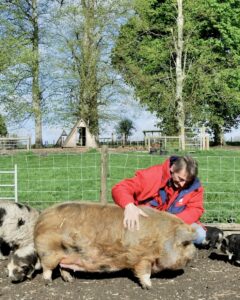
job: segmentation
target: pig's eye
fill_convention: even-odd
[[[29,268],[28,266],[22,266],[22,271],[23,269],[24,273],[28,272]]]
[[[191,244],[191,242],[189,241],[185,241],[181,244],[185,247]]]
[[[227,246],[227,243],[225,239],[223,239],[222,244],[223,246]]]

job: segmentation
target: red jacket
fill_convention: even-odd
[[[199,187],[187,193],[176,202],[176,198],[179,196],[179,191],[175,192],[172,188],[168,186],[169,179],[171,178],[170,171],[170,160],[168,159],[162,164],[156,165],[136,172],[135,177],[123,180],[112,187],[112,195],[114,202],[123,208],[128,204],[133,203],[136,205],[145,204],[149,205],[148,201],[143,201],[149,199],[154,199],[156,204],[155,208],[173,213],[187,223],[190,224],[198,222],[204,211],[203,204],[203,188],[199,183]],[[167,200],[164,204],[159,192],[160,188],[164,190],[167,196]],[[171,212],[171,206],[175,205],[175,212]]]

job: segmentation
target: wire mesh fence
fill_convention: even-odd
[[[79,200],[99,202],[102,187],[101,152],[88,152],[86,153],[45,153],[40,155],[31,153],[23,153],[8,155],[0,155],[0,170],[3,171],[13,169],[15,164],[17,164],[18,170],[18,201],[42,209],[58,202]],[[240,223],[240,202],[239,198],[240,186],[240,155],[232,157],[228,156],[208,156],[200,155],[195,157],[199,164],[199,177],[205,189],[205,213],[202,219],[205,222]],[[106,197],[108,202],[112,202],[111,193],[111,189],[114,184],[125,178],[129,178],[134,176],[136,170],[145,168],[163,162],[167,157],[132,152],[128,153],[119,153],[109,152],[107,156],[106,189]],[[5,174],[0,174],[0,198],[9,197],[11,190],[1,186],[3,183],[7,185],[8,180]]]

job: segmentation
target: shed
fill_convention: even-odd
[[[63,130],[60,136],[57,141],[55,146],[57,146],[62,147],[62,146],[64,143],[68,135],[67,134],[65,130]]]
[[[81,119],[77,121],[72,129],[66,138],[62,146],[63,147],[75,147],[79,146],[95,148],[97,147],[96,137],[90,133],[89,129],[85,121]]]

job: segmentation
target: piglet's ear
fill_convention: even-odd
[[[229,245],[229,240],[227,238],[223,238],[222,243],[222,245],[227,246]]]
[[[195,230],[191,226],[187,225],[183,224],[185,225],[179,226],[176,230],[176,238],[177,242],[181,243],[187,241],[191,242],[192,241],[196,239],[197,234]]]

